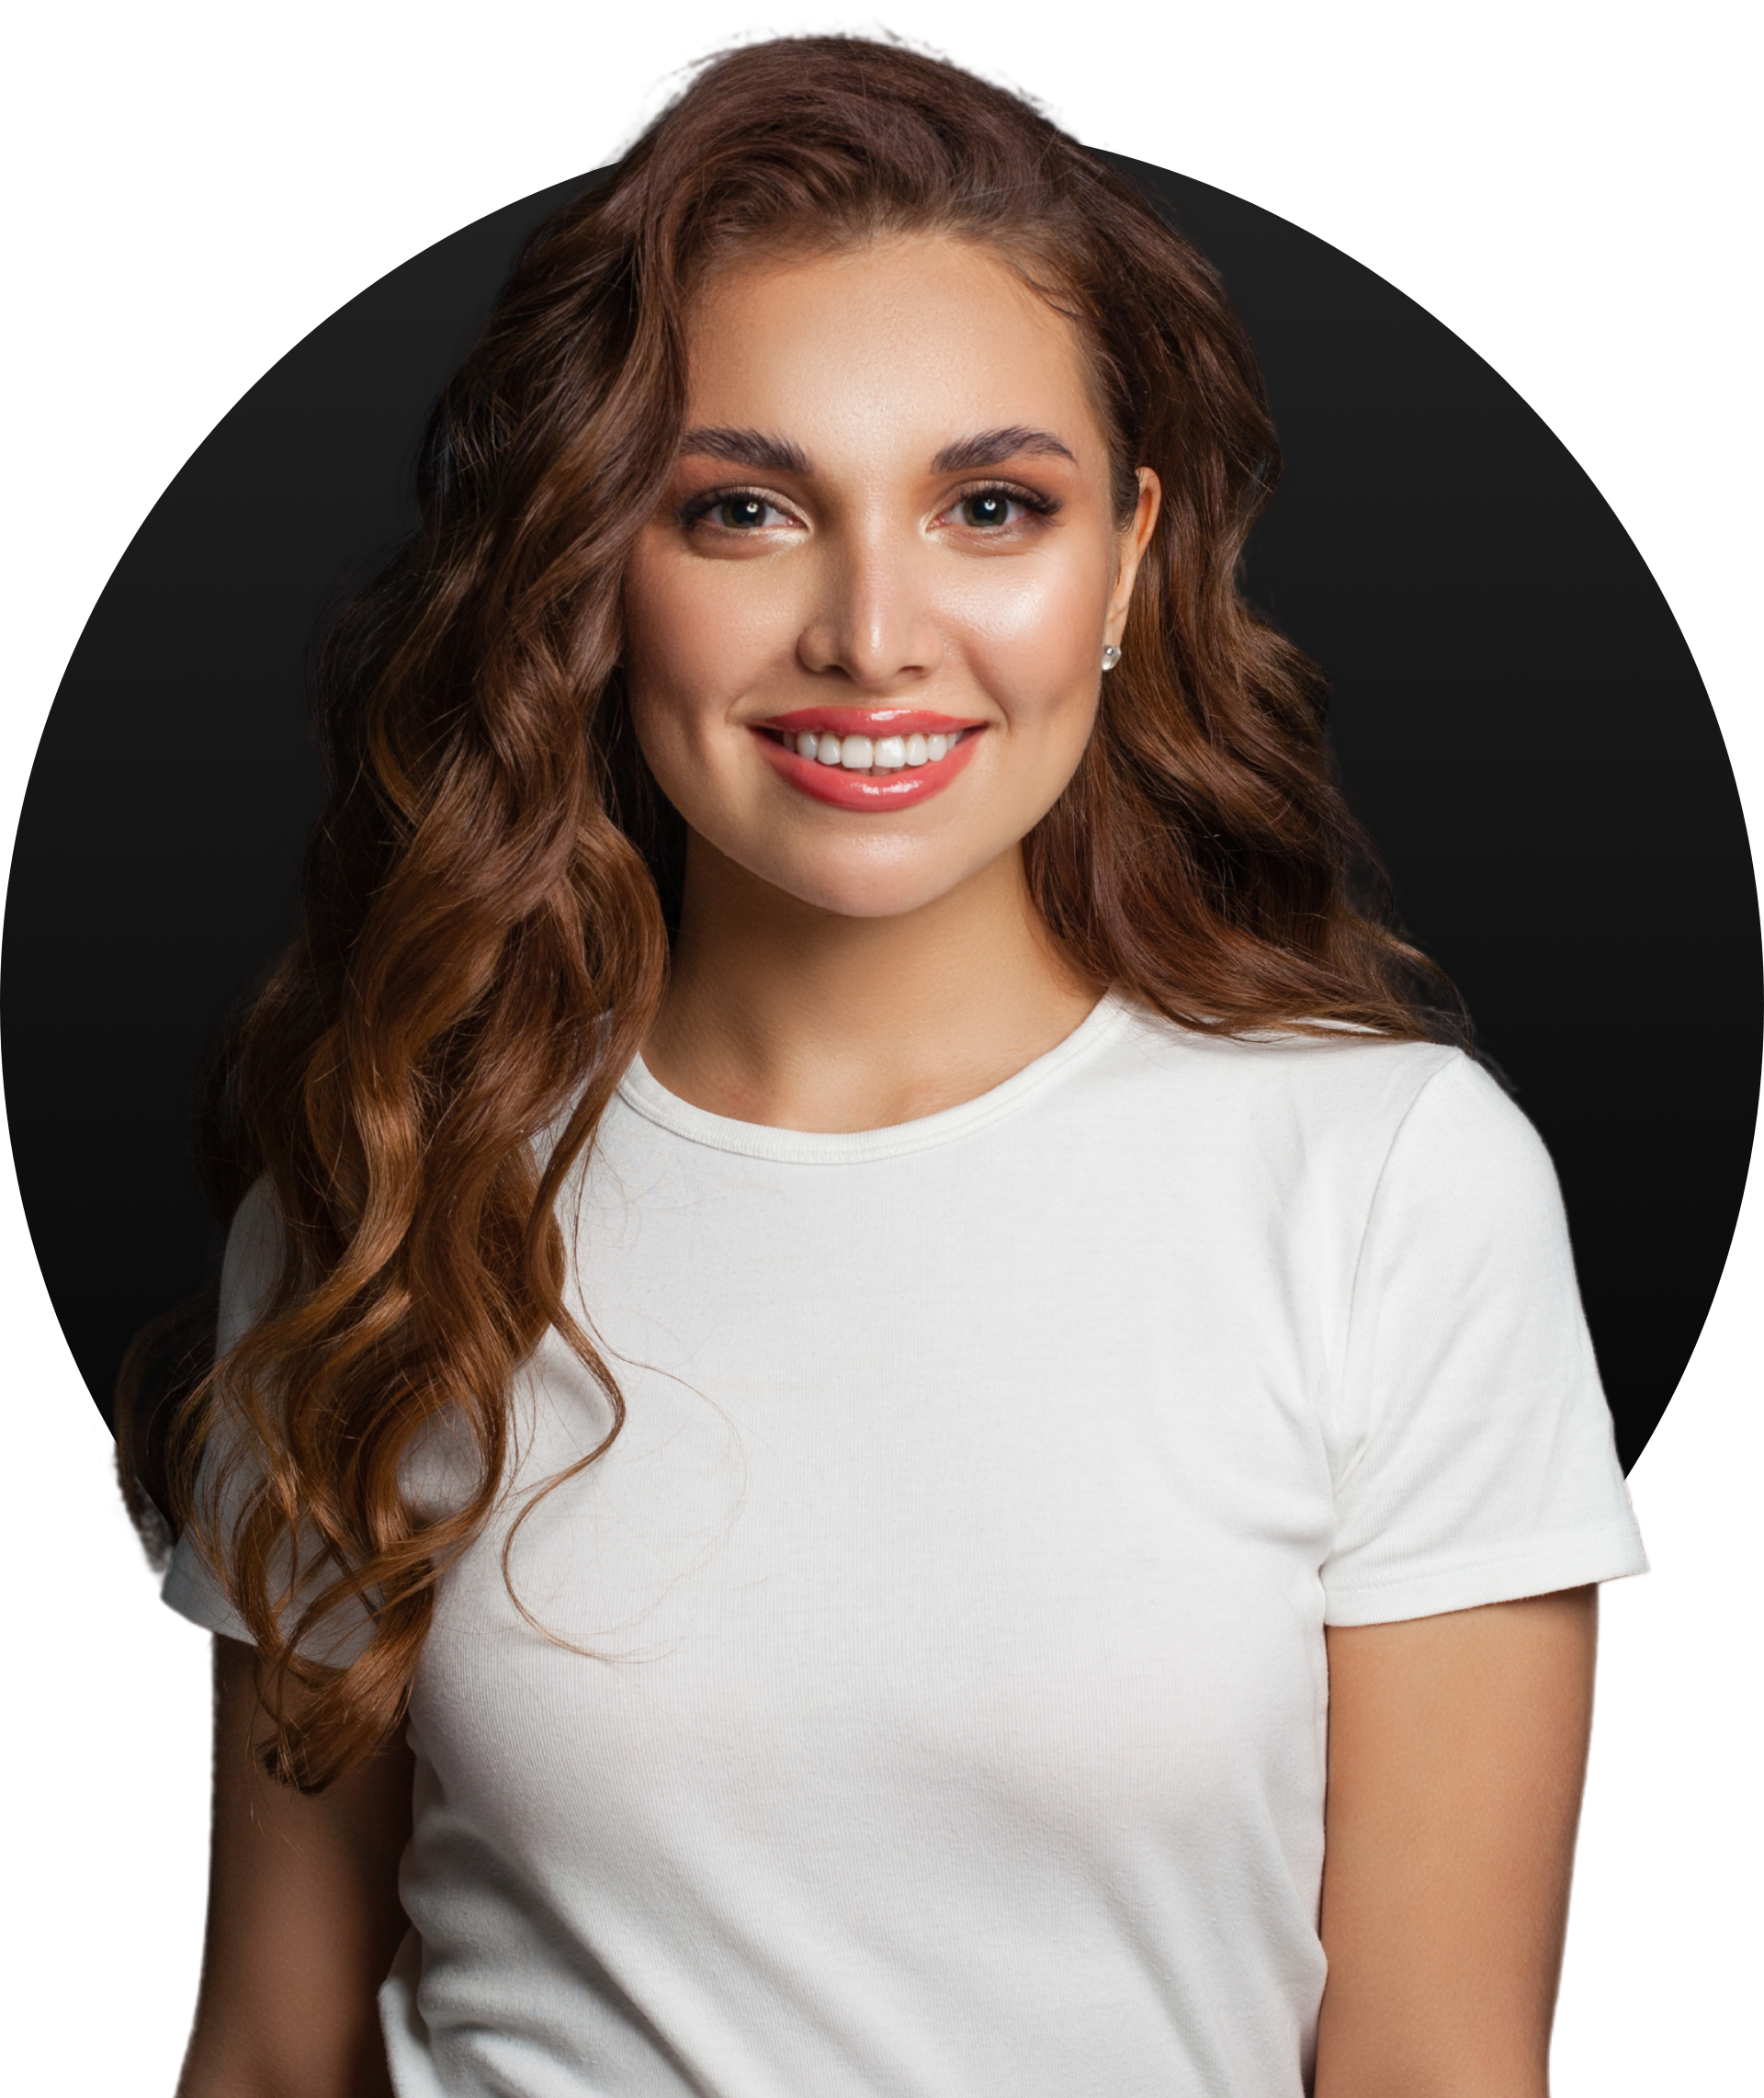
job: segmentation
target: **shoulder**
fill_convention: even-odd
[[[1213,1035],[1181,1027],[1135,1005],[1125,1015],[1110,1050],[1109,1066],[1123,1107],[1154,1141],[1159,1129],[1209,1132],[1209,1149],[1255,1162],[1290,1188],[1300,1179],[1321,1180],[1351,1217],[1378,1210],[1461,1210],[1463,1224],[1532,1221],[1555,1236],[1562,1197],[1544,1142],[1522,1109],[1488,1071],[1454,1045],[1399,1040],[1343,1027],[1318,1034]]]
[[[1400,1124],[1393,1146],[1393,1164],[1407,1172],[1476,1172],[1532,1179],[1542,1174],[1554,1182],[1554,1170],[1540,1135],[1522,1109],[1488,1071],[1461,1050],[1453,1049],[1416,1092]]]
[[[1137,1088],[1148,1101],[1158,1095],[1178,1112],[1215,1117],[1270,1131],[1283,1129],[1310,1144],[1339,1141],[1358,1153],[1386,1149],[1424,1100],[1432,1100],[1426,1118],[1476,1128],[1494,1124],[1529,1125],[1492,1078],[1458,1048],[1431,1042],[1396,1039],[1358,1028],[1332,1026],[1318,1034],[1270,1030],[1230,1036],[1181,1026],[1136,1004],[1127,1006],[1111,1046],[1110,1065],[1117,1082]]]

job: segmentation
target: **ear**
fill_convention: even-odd
[[[1104,631],[1105,643],[1119,645],[1139,564],[1154,530],[1160,505],[1161,491],[1158,474],[1144,465],[1136,470],[1139,493],[1134,516],[1117,536],[1115,574],[1110,595]]]

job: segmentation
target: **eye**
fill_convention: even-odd
[[[764,527],[769,520],[780,518],[782,514],[761,497],[750,494],[736,494],[724,497],[714,505],[710,514],[718,523],[732,529],[756,529]]]
[[[797,520],[765,496],[752,490],[710,491],[686,505],[680,517],[686,529],[701,524],[736,533],[750,534],[775,527],[794,525]]]
[[[1029,518],[1050,516],[1059,506],[1057,502],[1023,488],[1002,485],[989,485],[967,491],[944,516],[946,520],[984,534],[1001,534]]]
[[[1008,525],[1012,520],[1012,498],[1002,490],[989,490],[968,495],[962,500],[959,509],[963,523],[977,527],[994,527]]]

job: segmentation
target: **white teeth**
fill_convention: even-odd
[[[939,762],[956,747],[967,731],[931,735],[888,736],[874,739],[858,733],[842,737],[831,731],[804,731],[783,734],[784,745],[806,760],[856,772],[888,772]]]

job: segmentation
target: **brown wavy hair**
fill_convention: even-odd
[[[757,248],[840,248],[891,232],[935,232],[989,244],[1074,322],[1090,358],[1111,439],[1117,505],[1130,515],[1137,465],[1157,470],[1164,501],[1093,733],[1075,777],[1023,845],[1031,892],[1078,971],[1189,1027],[1224,1033],[1350,1025],[1411,1040],[1461,1031],[1452,987],[1393,931],[1368,849],[1329,775],[1320,675],[1239,595],[1239,556],[1278,474],[1278,452],[1253,349],[1212,267],[1125,182],[1019,97],[907,47],[842,37],[769,41],[711,61],[604,179],[527,240],[481,339],[434,409],[420,456],[415,533],[334,623],[318,657],[317,715],[330,798],[305,855],[303,930],[230,1045],[208,1148],[232,1194],[266,1175],[282,1224],[282,1271],[266,1310],[169,1417],[139,1401],[149,1335],[126,1373],[137,1424],[122,1463],[209,1556],[258,1647],[277,1775],[318,1790],[401,1724],[445,1567],[484,1529],[511,1468],[511,1379],[548,1328],[563,1336],[624,1417],[616,1382],[571,1310],[557,1202],[662,998],[684,838],[635,750],[620,675],[622,571],[634,534],[662,495],[684,425],[685,315],[707,272]],[[408,1460],[437,1423],[468,1452],[470,1489],[440,1511],[413,1502]],[[367,1614],[366,1646],[344,1666],[313,1660],[327,1626]]]

